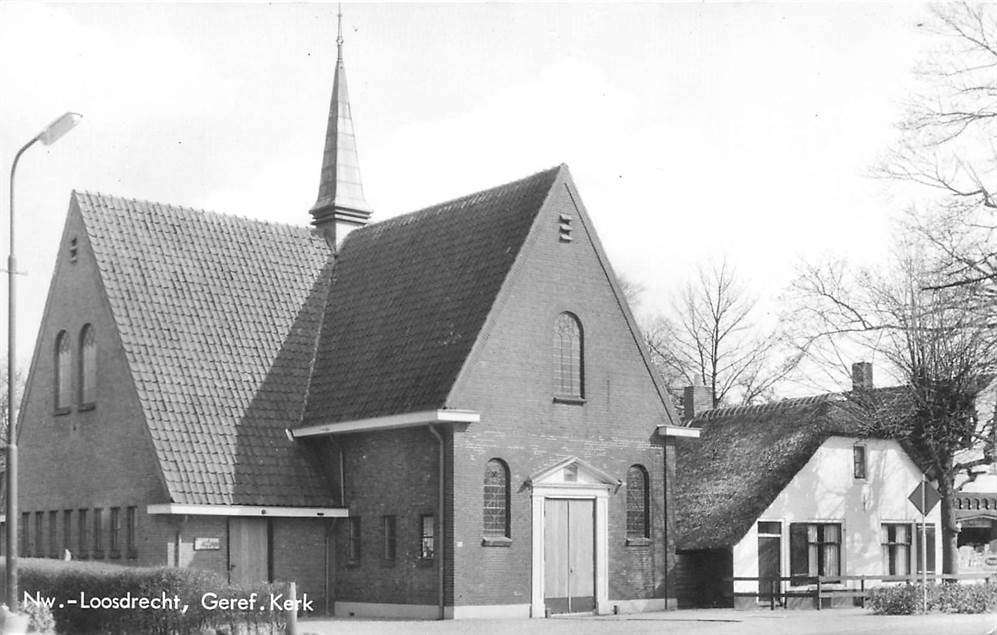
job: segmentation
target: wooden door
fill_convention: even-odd
[[[269,581],[268,538],[268,524],[266,518],[230,518],[228,523],[229,545],[229,581],[234,584],[247,584]]]
[[[544,533],[545,605],[553,613],[593,611],[595,607],[595,555],[594,500],[545,499]]]
[[[771,599],[773,582],[775,582],[777,594],[781,583],[775,579],[781,577],[781,538],[777,536],[758,536],[759,599],[768,603]]]

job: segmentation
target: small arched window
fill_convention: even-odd
[[[78,361],[79,367],[78,374],[79,378],[78,382],[79,392],[78,398],[80,406],[92,406],[96,400],[96,388],[97,372],[96,368],[97,354],[94,331],[90,324],[86,324],[80,332]]]
[[[580,322],[577,317],[570,313],[561,313],[555,322],[553,347],[554,359],[554,387],[556,395],[564,397],[579,398],[584,397],[583,380],[583,336]]]
[[[504,461],[497,459],[492,459],[487,462],[484,475],[483,522],[483,533],[486,538],[510,538],[510,480],[508,468]]]
[[[627,489],[626,502],[626,527],[628,539],[643,539],[650,538],[649,489],[649,480],[647,471],[641,465],[633,465],[628,469],[626,484]]]
[[[70,336],[64,331],[59,331],[55,341],[55,356],[54,401],[56,410],[64,410],[69,408],[71,404],[71,351]]]

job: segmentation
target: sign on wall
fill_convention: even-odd
[[[194,551],[211,550],[220,550],[220,538],[214,537],[196,537],[194,540]]]

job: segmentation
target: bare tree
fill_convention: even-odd
[[[997,134],[997,5],[957,2],[935,5],[927,26],[938,38],[939,46],[916,68],[921,87],[910,99],[905,118],[899,125],[902,137],[877,171],[879,175],[924,186],[923,193],[930,194],[910,216],[911,225],[946,256],[939,264],[941,277],[932,283],[939,287],[976,285],[978,293],[997,297],[997,246],[994,242],[997,177],[997,149],[993,141]]]
[[[775,385],[793,371],[800,357],[784,349],[784,340],[776,330],[765,330],[759,325],[756,298],[750,295],[738,279],[736,272],[725,260],[718,264],[698,266],[696,279],[687,284],[672,300],[669,313],[658,318],[647,331],[646,340],[656,363],[672,390],[679,390],[686,385],[704,385],[712,390],[714,407],[726,403],[746,404],[770,399]]]
[[[796,321],[809,326],[809,335],[801,341],[801,348],[811,353],[851,344],[880,352],[903,380],[899,390],[847,393],[859,418],[860,427],[870,434],[905,441],[936,478],[942,501],[943,572],[954,573],[958,568],[956,523],[953,502],[960,475],[972,479],[976,468],[991,461],[993,454],[993,413],[980,420],[975,400],[989,374],[997,370],[997,340],[990,325],[980,319],[966,299],[974,293],[968,286],[939,289],[937,269],[924,251],[907,245],[892,269],[885,272],[866,269],[851,270],[840,262],[806,268],[795,284],[799,298]]]

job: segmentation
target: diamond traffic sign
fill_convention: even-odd
[[[929,483],[922,481],[909,496],[908,498],[922,515],[929,513],[940,500],[940,496],[937,490]]]

